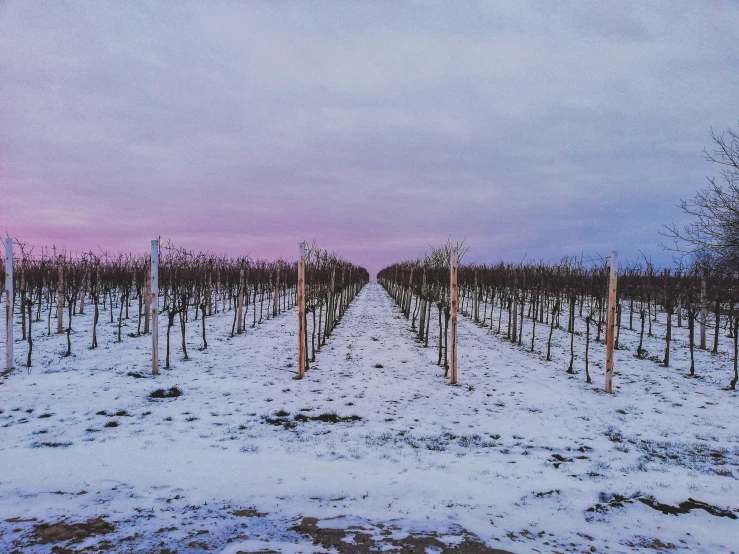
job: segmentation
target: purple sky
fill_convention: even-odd
[[[417,255],[449,235],[470,245],[467,261],[518,260],[525,256],[553,261],[567,254],[606,254],[615,247],[624,259],[635,259],[641,249],[662,264],[671,258],[659,248],[661,223],[684,221],[676,203],[691,196],[715,170],[699,156],[712,128],[736,127],[739,116],[739,3],[723,1],[578,3],[472,2],[35,2],[0,0],[0,231],[34,244],[143,251],[157,234],[193,249],[270,258],[295,256],[299,239],[311,238],[375,272],[388,263]]]

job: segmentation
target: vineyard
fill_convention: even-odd
[[[463,265],[458,268],[459,310],[477,325],[487,328],[511,343],[552,360],[552,340],[555,330],[565,330],[569,338],[567,374],[575,374],[575,337],[585,345],[581,365],[587,383],[592,383],[590,371],[590,344],[604,344],[607,315],[609,270],[607,263],[584,265],[580,259],[568,258],[556,265],[530,264]],[[735,278],[703,267],[675,271],[668,269],[657,272],[651,264],[643,266],[626,267],[619,270],[615,312],[615,350],[629,350],[620,340],[622,328],[638,335],[638,345],[633,353],[636,358],[651,361],[667,367],[671,366],[671,353],[677,348],[687,348],[690,356],[689,376],[696,377],[695,350],[699,348],[718,355],[720,339],[731,338],[732,373],[726,376],[726,387],[735,390],[739,377],[737,370],[737,330],[739,315],[735,310],[739,297]],[[450,274],[452,246],[447,245],[418,260],[392,264],[378,273],[378,280],[397,303],[418,339],[428,346],[433,307],[436,311],[438,365],[445,367],[445,377],[449,368]],[[675,330],[687,328],[687,341],[674,342]],[[645,346],[645,336],[653,346],[660,337],[662,344],[650,352]]]
[[[128,253],[96,255],[92,253],[57,254],[44,247],[34,256],[34,249],[16,241],[20,256],[14,257],[13,241],[8,238],[1,274],[5,289],[6,323],[19,316],[22,341],[28,342],[24,367],[32,367],[35,322],[46,336],[52,335],[52,313],[54,320],[54,333],[66,335],[65,357],[72,355],[72,336],[75,316],[84,314],[86,308],[93,311],[89,344],[74,346],[97,349],[100,311],[108,311],[109,323],[115,325],[117,342],[124,340],[122,330],[125,325],[129,338],[151,334],[151,319],[163,314],[166,324],[165,368],[171,368],[172,328],[179,324],[183,361],[189,361],[186,327],[197,322],[201,331],[199,348],[208,349],[206,319],[218,313],[233,312],[229,336],[239,335],[292,308],[298,301],[298,263],[219,257],[209,254],[192,252],[169,243],[164,246],[160,257],[158,241],[154,241],[152,256],[138,256]],[[304,253],[305,275],[304,305],[305,347],[310,353],[303,366],[306,370],[328,338],[353,298],[369,280],[368,272],[316,246],[314,242]],[[11,348],[6,348],[6,369],[11,370],[15,365]],[[158,374],[158,361],[154,355],[153,372]],[[152,273],[152,259],[156,260],[156,270]]]
[[[739,55],[739,2],[365,2],[0,0],[0,443],[0,554],[739,554]]]
[[[609,314],[610,261],[567,258],[558,263],[468,264],[466,247],[448,243],[415,260],[389,265],[371,283],[369,272],[314,244],[301,244],[295,261],[236,258],[196,252],[155,240],[150,254],[64,252],[12,242],[3,263],[3,307],[13,323],[0,329],[12,346],[0,384],[0,421],[3,427],[0,544],[8,552],[81,552],[99,550],[143,552],[351,552],[380,551],[540,552],[731,551],[739,507],[735,501],[739,451],[733,415],[739,407],[736,366],[737,322],[735,277],[704,267],[658,270],[650,265],[618,267],[612,319]],[[606,391],[609,325],[613,331],[613,394]]]

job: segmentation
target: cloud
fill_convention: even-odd
[[[657,232],[663,222],[681,221],[677,200],[691,196],[712,170],[699,156],[711,126],[720,129],[736,123],[739,92],[739,51],[735,46],[739,9],[735,3],[666,2],[602,4],[563,3],[413,2],[385,3],[205,3],[12,2],[0,3],[0,188],[4,231],[32,242],[87,248],[103,239],[109,248],[147,249],[148,239],[160,234],[193,248],[270,257],[293,257],[297,241],[309,236],[375,271],[387,262],[415,255],[449,235],[468,238],[470,260],[520,259],[523,254],[555,260],[566,254],[606,252],[614,248],[633,259],[641,248],[667,264]]]

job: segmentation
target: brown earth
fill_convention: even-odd
[[[37,539],[36,544],[58,543],[71,540],[78,541],[96,535],[106,534],[111,532],[115,529],[113,525],[105,521],[101,516],[94,519],[90,519],[83,523],[71,523],[62,522],[51,524],[47,523],[35,524],[32,536]]]
[[[374,538],[365,527],[355,526],[344,529],[338,528],[318,527],[318,519],[310,517],[304,517],[299,524],[289,529],[311,538],[315,546],[319,545],[327,549],[334,548],[341,554],[361,554],[373,551],[393,552],[399,554],[418,554],[426,552],[426,547],[435,547],[446,553],[487,554],[514,554],[510,552],[489,547],[472,534],[463,530],[457,534],[464,538],[460,543],[454,546],[449,546],[440,540],[437,533],[412,533],[403,538],[397,539],[390,536],[396,533],[397,529],[380,525],[375,526],[375,531],[379,531],[383,538]],[[346,542],[350,537],[353,542]]]

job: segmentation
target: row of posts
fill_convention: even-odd
[[[617,251],[612,251],[609,262],[608,314],[606,340],[606,359],[605,392],[612,393],[616,312],[617,268]],[[451,327],[450,331],[451,337],[451,369],[450,384],[455,385],[458,379],[457,358],[457,313],[458,291],[457,280],[458,258],[458,248],[453,248],[451,255],[450,297],[451,313]],[[515,315],[517,311],[514,307],[513,314]],[[705,280],[703,286],[705,291]]]
[[[609,267],[610,271],[609,282],[609,296],[606,344],[606,374],[605,391],[612,394],[613,364],[613,358],[615,331],[616,311],[617,254],[614,250],[610,255]],[[451,368],[450,384],[456,385],[458,381],[457,346],[458,275],[459,250],[455,247],[451,251],[450,270],[450,314]],[[518,313],[514,304],[513,317]],[[409,295],[412,281],[412,271],[409,286]],[[410,303],[406,308],[406,318],[410,307]],[[424,288],[425,286],[425,273],[424,275]],[[514,329],[516,328],[514,319]],[[514,295],[514,303],[516,300]]]
[[[605,392],[612,393],[613,370],[614,364],[614,354],[616,311],[617,269],[617,251],[612,251],[609,261],[609,277],[607,326],[606,341],[606,359]],[[451,384],[457,384],[457,281],[458,249],[454,248],[451,255],[450,303],[451,309]],[[514,305],[513,314],[515,318],[517,310]],[[516,325],[514,320],[514,330]]]
[[[6,325],[6,370],[14,370],[14,357],[13,346],[14,342],[13,329],[13,241],[10,237],[5,239],[5,263]],[[151,270],[149,296],[151,305],[152,325],[152,373],[155,375],[159,374],[158,359],[158,277],[159,255],[159,240],[151,240]],[[60,256],[57,298],[57,333],[63,333],[63,311],[64,293],[62,256]]]
[[[151,261],[148,296],[148,304],[151,310],[152,354],[152,375],[160,374],[158,360],[159,346],[158,342],[159,268],[159,240],[151,240]],[[6,276],[5,288],[6,300],[6,370],[14,369],[13,333],[13,241],[10,237],[5,240]],[[305,330],[304,326],[305,306],[304,288],[305,280],[305,244],[301,242],[299,253],[300,257],[299,268],[298,300],[300,321],[299,334],[301,338],[299,346],[299,375],[301,379],[304,374],[305,360]],[[59,263],[59,270],[57,305],[57,332],[61,333],[63,329],[63,297],[64,293],[63,276],[63,264]],[[240,292],[238,306],[238,316],[239,332],[241,332],[242,314],[244,295],[244,270],[240,272]],[[278,289],[275,289],[275,301],[277,301]]]
[[[607,331],[606,338],[606,361],[605,392],[612,393],[613,368],[614,364],[613,358],[616,314],[617,252],[611,252],[610,265]],[[151,240],[151,251],[150,299],[152,332],[152,374],[159,375],[158,356],[158,304],[159,240]],[[6,369],[10,370],[14,368],[13,346],[13,243],[11,238],[5,238],[6,276],[5,290],[6,294]],[[300,243],[299,248],[298,281],[298,378],[303,378],[305,369],[305,243]],[[452,250],[451,261],[450,292],[451,316],[451,384],[457,384],[457,283],[458,249]],[[57,308],[57,331],[62,332],[63,310],[63,271],[60,263]],[[241,311],[241,297],[238,310]],[[240,313],[238,321],[242,322]]]

